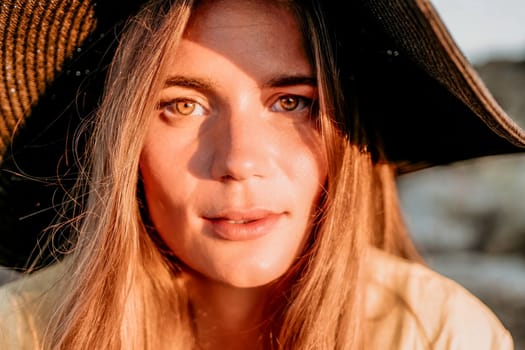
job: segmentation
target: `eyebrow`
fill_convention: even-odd
[[[262,86],[265,87],[282,87],[298,85],[308,85],[313,87],[317,87],[317,81],[314,77],[305,75],[282,75],[271,79]]]
[[[204,79],[200,78],[194,78],[182,76],[169,76],[164,83],[164,88],[167,88],[175,86],[189,88],[202,91],[212,91],[215,85],[211,80]]]
[[[164,88],[167,88],[175,86],[183,87],[203,91],[213,91],[216,84],[212,81],[207,79],[182,76],[177,75],[168,77],[164,83]],[[282,87],[298,85],[308,85],[314,87],[318,86],[315,77],[304,75],[281,75],[273,78],[263,84],[263,88],[267,88]]]

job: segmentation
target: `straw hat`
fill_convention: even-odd
[[[2,0],[0,11],[0,264],[22,266],[30,254],[40,233],[52,220],[63,193],[74,180],[75,170],[71,160],[71,139],[78,122],[96,107],[100,97],[106,69],[124,20],[137,11],[143,1],[108,0],[103,2],[92,0]],[[394,163],[401,174],[428,167],[481,156],[525,151],[525,134],[498,105],[455,44],[428,0],[352,0],[344,11],[332,2],[325,3],[340,62],[345,62],[341,72],[345,85],[357,94],[361,113],[384,145],[388,159]],[[57,175],[63,183],[56,185]]]

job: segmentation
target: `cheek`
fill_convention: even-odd
[[[159,161],[162,157],[161,153],[156,153],[152,148],[145,147],[141,155],[140,162],[140,170],[142,181],[143,181],[144,191],[149,210],[151,211],[153,207],[157,204],[161,206],[164,201],[165,191],[165,184],[162,182],[166,181],[165,177],[166,169],[166,162],[163,163]]]
[[[313,210],[317,208],[319,200],[324,189],[327,177],[327,167],[325,159],[321,154],[311,154],[309,155],[297,156],[293,162],[295,165],[293,170],[294,174],[290,181],[292,186],[295,188],[296,195],[300,205],[305,206]]]
[[[146,138],[141,154],[139,166],[147,199],[155,205],[157,202],[166,203],[173,201],[182,202],[190,195],[186,192],[189,191],[190,172],[188,168],[192,154],[192,147],[191,143],[183,138],[171,135],[168,128],[163,127],[162,123],[154,121],[151,126]]]
[[[308,183],[311,187],[310,198],[305,198],[305,200],[309,200],[310,204],[310,218],[312,219],[315,213],[320,207],[320,201],[323,196],[326,189],[328,174],[328,164],[326,148],[322,139],[317,130],[311,137],[309,145],[310,153],[309,159],[310,165],[310,172],[305,175],[309,177]]]
[[[316,211],[318,210],[321,198],[326,185],[328,173],[328,165],[324,143],[318,132],[310,129],[301,134],[301,139],[296,144],[296,149],[283,160],[289,167],[289,183],[294,189],[295,202],[299,211],[303,214],[301,220],[303,225],[309,226]]]
[[[319,192],[322,189],[326,182],[328,171],[328,165],[326,148],[321,136],[317,130],[310,129],[306,132],[302,133],[302,151],[295,153],[297,154],[296,159],[300,160],[302,164],[299,173],[302,173],[306,177],[306,181],[310,182]]]
[[[180,211],[181,207],[186,201],[187,193],[176,188],[183,180],[180,173],[182,166],[174,167],[168,156],[164,154],[162,150],[145,147],[141,155],[140,164],[140,170],[144,193],[145,198],[145,202],[150,219],[160,234],[167,231],[166,228],[171,226],[172,224],[168,222],[168,218],[180,217]]]

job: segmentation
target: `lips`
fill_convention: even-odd
[[[233,224],[244,224],[258,220],[260,219],[250,220],[230,220],[226,219],[227,222]]]
[[[265,210],[244,210],[242,211],[226,211],[215,215],[204,217],[207,228],[214,236],[225,240],[234,241],[243,241],[256,239],[270,233],[275,227],[285,214]]]

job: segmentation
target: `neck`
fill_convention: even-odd
[[[267,319],[265,313],[265,308],[271,288],[267,286],[248,288],[238,288],[214,281],[201,276],[191,276],[188,281],[188,291],[191,296],[198,341],[202,349],[263,349],[267,324]]]

